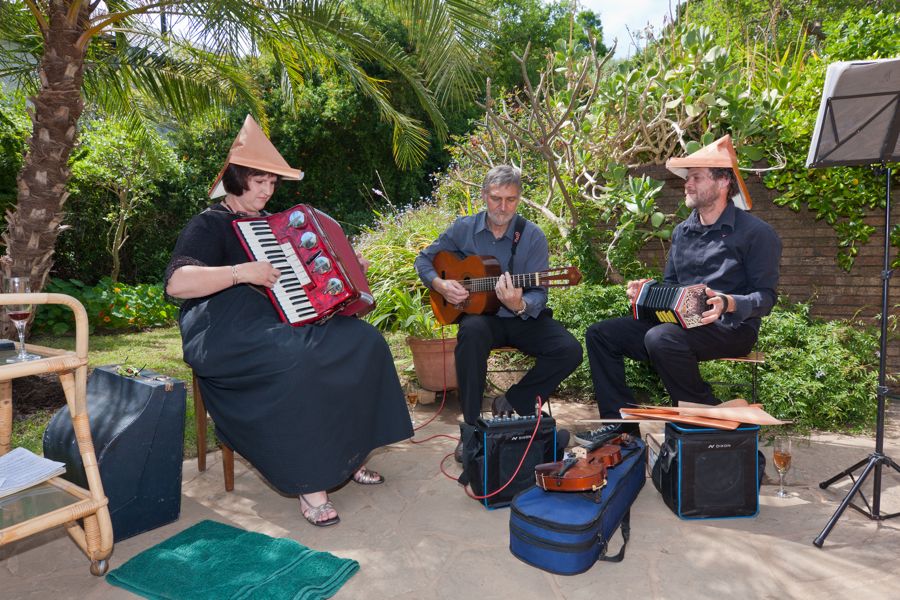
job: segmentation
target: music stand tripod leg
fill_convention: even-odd
[[[867,457],[863,459],[827,480],[820,483],[819,486],[821,489],[825,489],[838,480],[850,475],[852,473],[868,462],[871,459]]]
[[[820,548],[822,547],[826,538],[852,500],[871,471],[879,461],[878,457],[871,455],[868,460],[863,462],[868,462],[860,477],[854,484],[843,500],[822,531],[814,540],[814,545]],[[848,470],[854,470],[861,463]],[[836,477],[828,482],[834,481]]]

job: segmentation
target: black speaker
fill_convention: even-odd
[[[536,484],[534,470],[536,465],[556,460],[556,428],[554,418],[544,414],[535,433],[536,416],[523,417],[479,419],[474,427],[461,422],[460,430],[463,447],[463,471],[459,479],[460,484],[469,484],[475,496],[490,496],[475,498],[487,508],[496,508],[508,505],[516,494]]]
[[[666,423],[665,438],[652,469],[652,477],[666,504],[675,514],[684,519],[752,517],[758,513],[759,507],[758,491],[762,473],[758,457],[758,425],[744,425],[733,431]]]
[[[95,368],[87,381],[87,407],[90,418],[90,427],[104,492],[108,498],[115,543],[176,520],[180,513],[182,462],[186,389],[183,381],[167,377],[146,369],[133,376],[120,374],[116,365]],[[65,479],[86,487],[86,477],[74,433],[63,406],[50,421],[43,437],[43,456],[66,463]]]

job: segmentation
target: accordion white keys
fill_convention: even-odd
[[[632,302],[632,311],[635,319],[659,323],[675,323],[686,329],[704,325],[701,321],[703,313],[711,308],[707,305],[706,284],[697,284],[685,286],[660,283],[652,279],[640,281],[640,287]]]
[[[317,322],[336,314],[361,316],[374,309],[375,303],[362,268],[351,245],[339,224],[326,214],[307,205],[300,204],[282,212],[268,216],[236,219],[232,224],[248,256],[254,261],[268,261],[282,273],[274,287],[266,290],[282,320],[294,326]]]

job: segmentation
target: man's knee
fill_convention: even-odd
[[[573,371],[583,362],[583,349],[580,343],[571,335],[560,351],[560,356],[568,367]]]
[[[468,315],[460,322],[457,334],[457,349],[461,346],[476,345],[490,345],[492,334],[488,319],[493,317],[481,315]]]
[[[690,348],[685,338],[684,331],[680,326],[674,324],[666,323],[651,328],[644,336],[644,345],[651,359],[669,354],[683,352]]]
[[[612,328],[610,321],[606,320],[595,323],[588,327],[585,333],[585,339],[588,349],[600,347],[609,347],[609,334]]]

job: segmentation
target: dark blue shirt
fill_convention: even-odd
[[[496,238],[486,224],[486,212],[482,211],[475,215],[460,217],[443,232],[437,240],[420,252],[414,263],[417,273],[425,285],[431,288],[431,283],[438,275],[432,264],[434,256],[441,251],[453,252],[460,258],[476,255],[492,256],[497,259],[504,273],[508,270],[516,219],[512,219],[505,234],[500,238]],[[532,273],[547,270],[549,266],[549,252],[546,237],[537,225],[527,220],[517,248],[511,274]],[[534,287],[523,290],[523,298],[527,305],[524,317],[529,316],[536,318],[547,305],[547,293],[544,287]],[[497,316],[510,317],[515,315],[502,304]]]
[[[772,227],[760,219],[736,207],[730,200],[716,223],[708,226],[703,225],[696,210],[674,229],[671,246],[665,270],[664,282],[682,285],[703,283],[713,290],[731,295],[735,302],[735,311],[724,315],[721,324],[734,328],[744,323],[753,326],[758,332],[762,316],[769,314],[777,299],[777,289],[782,243]]]

